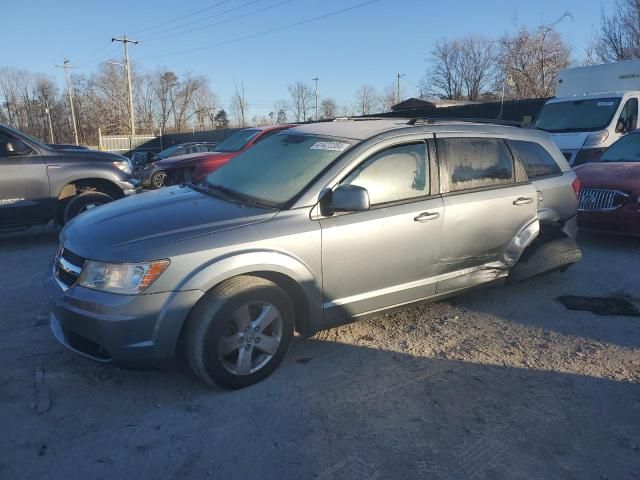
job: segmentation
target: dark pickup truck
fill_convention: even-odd
[[[84,211],[137,192],[140,188],[139,182],[131,177],[131,164],[125,157],[105,152],[89,150],[64,150],[51,147],[30,136],[0,124],[0,231],[46,223],[54,219],[60,226]]]

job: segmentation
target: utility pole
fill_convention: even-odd
[[[68,73],[68,69],[73,68],[77,68],[69,65],[69,60],[65,58],[63,64],[64,65],[56,65],[56,67],[64,69],[69,102],[72,120],[75,142],[76,145],[79,145],[77,127],[74,107],[69,78]]]
[[[48,100],[45,100],[45,111],[48,117],[49,130],[50,134],[50,140],[53,145],[55,142],[53,130],[53,126],[52,121],[51,114],[48,102]]]
[[[316,77],[312,79],[315,83],[315,120],[317,123],[318,119],[318,104],[319,98],[318,83],[319,79],[316,75]]]
[[[132,43],[137,45],[140,42],[128,39],[126,35],[121,38],[113,37],[112,41],[122,42],[124,46],[125,66],[127,74],[128,96],[129,109],[130,121],[130,134],[132,138],[135,134],[135,124],[134,111],[132,90],[131,79],[131,71],[128,52],[128,44]]]
[[[402,77],[406,76],[406,74],[403,74],[397,73],[397,96],[396,94],[397,102],[395,103],[400,103],[401,99],[400,98],[400,81]]]

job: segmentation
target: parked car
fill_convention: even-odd
[[[578,214],[578,222],[581,229],[628,235],[640,236],[640,131],[636,130],[616,142],[602,155],[598,161],[585,164],[574,168],[582,184]]]
[[[111,153],[87,150],[57,150],[32,137],[0,124],[0,229],[26,227],[55,220],[60,224],[64,224],[82,212],[123,197],[136,193],[139,189],[139,183],[131,177],[131,166],[128,159]]]
[[[172,182],[175,184],[184,179],[190,175],[193,181],[198,182],[211,173],[241,153],[251,148],[256,144],[264,140],[270,136],[284,130],[291,128],[293,125],[274,125],[272,126],[255,127],[242,130],[234,134],[219,145],[210,155],[206,155],[196,161],[195,167],[191,172],[183,170],[172,174]]]
[[[150,152],[140,155],[135,152],[132,153],[132,161],[135,165],[135,169],[137,176],[142,182],[144,186],[149,186],[153,188],[158,188],[164,185],[166,177],[166,173],[162,168],[156,166],[157,163],[163,161],[186,155],[210,152],[214,150],[219,142],[189,142],[175,145],[174,145],[156,154]]]
[[[70,223],[60,234],[61,243],[47,287],[51,308],[51,329],[59,341],[74,351],[99,361],[124,365],[156,365],[182,351],[194,372],[205,382],[233,389],[251,385],[270,375],[285,356],[295,330],[305,337],[370,313],[418,301],[439,299],[477,286],[504,280],[521,266],[531,274],[564,267],[579,258],[579,249],[566,253],[562,248],[576,233],[577,177],[547,133],[529,129],[489,125],[439,122],[422,124],[398,120],[341,121],[310,124],[275,133],[207,176],[203,183],[169,187],[94,210]],[[530,266],[537,257],[541,266]]]

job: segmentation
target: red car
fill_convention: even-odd
[[[582,187],[580,194],[578,212],[578,226],[582,229],[629,235],[640,236],[640,130],[630,133],[623,137],[606,150],[599,161],[587,163],[576,167],[575,171],[581,181]]]
[[[258,142],[277,132],[290,128],[291,125],[274,125],[276,126],[255,127],[244,129],[235,133],[217,146],[213,152],[201,153],[177,157],[163,167],[167,174],[166,185],[174,185],[183,181],[191,181],[198,182],[209,174]]]

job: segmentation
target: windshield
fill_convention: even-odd
[[[50,146],[46,144],[42,141],[30,135],[7,126],[4,126],[5,129],[19,137],[21,136],[25,138],[38,146],[47,150],[54,150]]]
[[[597,131],[606,128],[610,123],[620,103],[620,98],[600,98],[551,103],[544,104],[534,124],[535,128],[547,131],[552,133]]]
[[[601,162],[640,162],[640,134],[629,134],[617,141],[608,149],[604,152],[600,159]]]
[[[235,152],[240,150],[253,138],[259,133],[259,130],[242,130],[237,132],[228,138],[214,149],[214,151],[219,152]]]
[[[177,151],[183,148],[183,145],[179,144],[180,145],[176,145],[169,147],[155,155],[156,158],[164,159],[167,158]]]
[[[281,205],[291,200],[306,188],[311,181],[336,159],[339,155],[350,147],[351,143],[346,141],[307,135],[282,133],[270,137],[244,152],[209,175],[204,182],[209,186],[217,186],[243,197],[247,197],[268,205]]]

